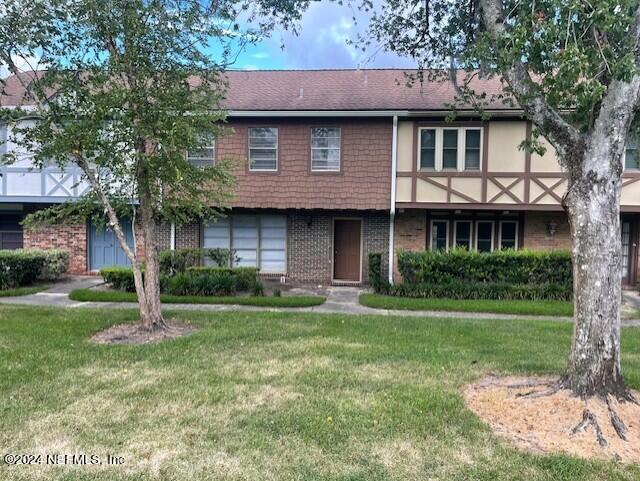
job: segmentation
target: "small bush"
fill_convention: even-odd
[[[214,274],[221,272],[228,272],[234,278],[234,290],[241,292],[250,291],[258,280],[258,275],[259,269],[252,267],[237,267],[233,268],[225,267],[190,267],[187,271],[187,273],[205,274],[205,273]]]
[[[251,292],[253,296],[258,297],[264,296],[264,287],[262,283],[258,278],[254,284],[253,284],[251,288]]]
[[[216,248],[185,248],[183,249],[170,250],[160,252],[159,257],[160,269],[161,273],[171,276],[180,273],[186,272],[189,268],[201,266],[208,261],[217,266],[224,267],[228,266],[233,257],[232,251],[228,249]]]
[[[37,279],[49,281],[60,279],[67,271],[69,266],[69,255],[68,251],[51,249],[52,250],[43,250],[42,252],[44,256],[44,263]]]
[[[100,270],[100,274],[103,278],[105,282],[109,284],[113,289],[130,292],[135,292],[135,285],[133,272],[132,268],[114,267],[104,268]]]
[[[222,270],[221,271],[206,273],[197,273],[191,272],[178,274],[168,279],[166,292],[169,294],[187,296],[185,295],[206,296],[226,296],[235,294],[234,279],[230,272]]]
[[[369,253],[368,258],[369,282],[375,292],[380,293],[388,292],[389,286],[389,281],[382,276],[382,253]]]
[[[274,288],[272,293],[274,297],[281,297],[282,295],[282,293],[280,289],[278,288]]]
[[[28,285],[36,281],[39,277],[45,264],[45,256],[44,251],[38,250],[0,250],[0,290],[8,289]]]

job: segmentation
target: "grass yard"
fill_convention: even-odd
[[[464,405],[459,388],[489,371],[501,373],[561,373],[569,347],[571,323],[533,321],[481,321],[261,312],[171,312],[168,316],[194,323],[201,329],[191,336],[164,343],[139,346],[96,345],[87,341],[90,335],[113,324],[133,321],[137,314],[131,310],[56,309],[1,306],[0,311],[0,443],[3,453],[94,454],[123,456],[125,466],[5,466],[0,460],[0,479],[72,481],[221,480],[427,480],[466,481],[537,480],[640,480],[640,467],[605,461],[586,461],[566,456],[543,456],[518,452],[497,438]],[[623,370],[631,387],[640,388],[640,328],[623,329]]]
[[[48,284],[37,284],[37,285],[17,287],[12,289],[0,290],[0,297],[12,297],[23,296],[37,293],[45,290],[52,286]]]
[[[300,295],[282,296],[278,297],[274,296],[180,296],[164,294],[161,297],[161,302],[168,304],[218,304],[247,305],[265,307],[308,307],[315,306],[325,303],[326,297],[315,295]],[[87,301],[102,302],[137,302],[137,297],[136,293],[111,290],[83,289],[75,289],[69,294],[69,298],[73,300],[87,302]]]
[[[550,316],[573,316],[573,302],[563,301],[490,300],[465,300],[430,298],[411,298],[364,293],[359,298],[361,304],[369,307],[383,309],[445,311],[472,312]]]

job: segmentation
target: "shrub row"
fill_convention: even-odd
[[[262,295],[263,287],[258,277],[258,269],[245,267],[239,268],[213,267],[192,267],[183,272],[173,275],[161,274],[160,279],[161,292],[169,294],[178,295],[211,296],[223,296],[232,295],[238,292],[250,292],[255,295]],[[135,286],[133,272],[131,268],[105,268],[100,271],[102,277],[113,289],[131,292],[135,292]]]
[[[554,284],[570,289],[572,284],[572,270],[570,253],[566,251],[556,251],[544,252],[521,250],[509,250],[486,253],[479,253],[462,249],[455,249],[451,251],[399,252],[398,257],[398,268],[405,283],[414,284],[430,284],[455,282],[466,283],[485,283],[526,285]]]
[[[160,252],[159,256],[160,272],[171,276],[180,273],[184,273],[190,268],[200,266],[208,262],[216,266],[224,267],[230,265],[232,258],[234,258],[232,250],[219,248],[185,248]]]
[[[381,291],[386,294],[403,297],[422,298],[437,298],[487,300],[551,300],[568,301],[572,299],[572,290],[570,286],[552,283],[530,284],[486,283],[450,282],[441,283],[399,284],[387,287]]]
[[[37,280],[54,280],[59,278],[67,271],[69,259],[68,252],[60,250],[20,250],[0,250],[0,290],[8,289],[31,284]]]

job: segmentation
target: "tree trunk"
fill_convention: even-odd
[[[142,320],[143,325],[146,329],[151,330],[166,328],[165,322],[161,312],[159,270],[159,258],[156,240],[156,223],[150,208],[146,208],[140,205],[142,235],[145,251],[145,280],[144,285],[147,308],[147,312]]]
[[[587,148],[582,168],[573,174],[564,204],[568,214],[573,244],[574,322],[572,345],[567,371],[563,379],[563,385],[581,397],[612,394],[618,397],[626,397],[626,389],[622,380],[620,364],[621,253],[620,208],[621,174],[620,158],[612,158],[615,153],[604,156],[596,149]]]

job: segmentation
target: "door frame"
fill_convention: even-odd
[[[362,282],[363,261],[364,249],[364,217],[337,216],[332,218],[331,229],[331,257],[332,261],[331,270],[331,276],[332,282],[361,284]],[[335,268],[336,264],[335,259],[335,220],[355,220],[360,222],[360,244],[359,249],[360,253],[359,272],[358,280],[353,280],[335,279]]]

